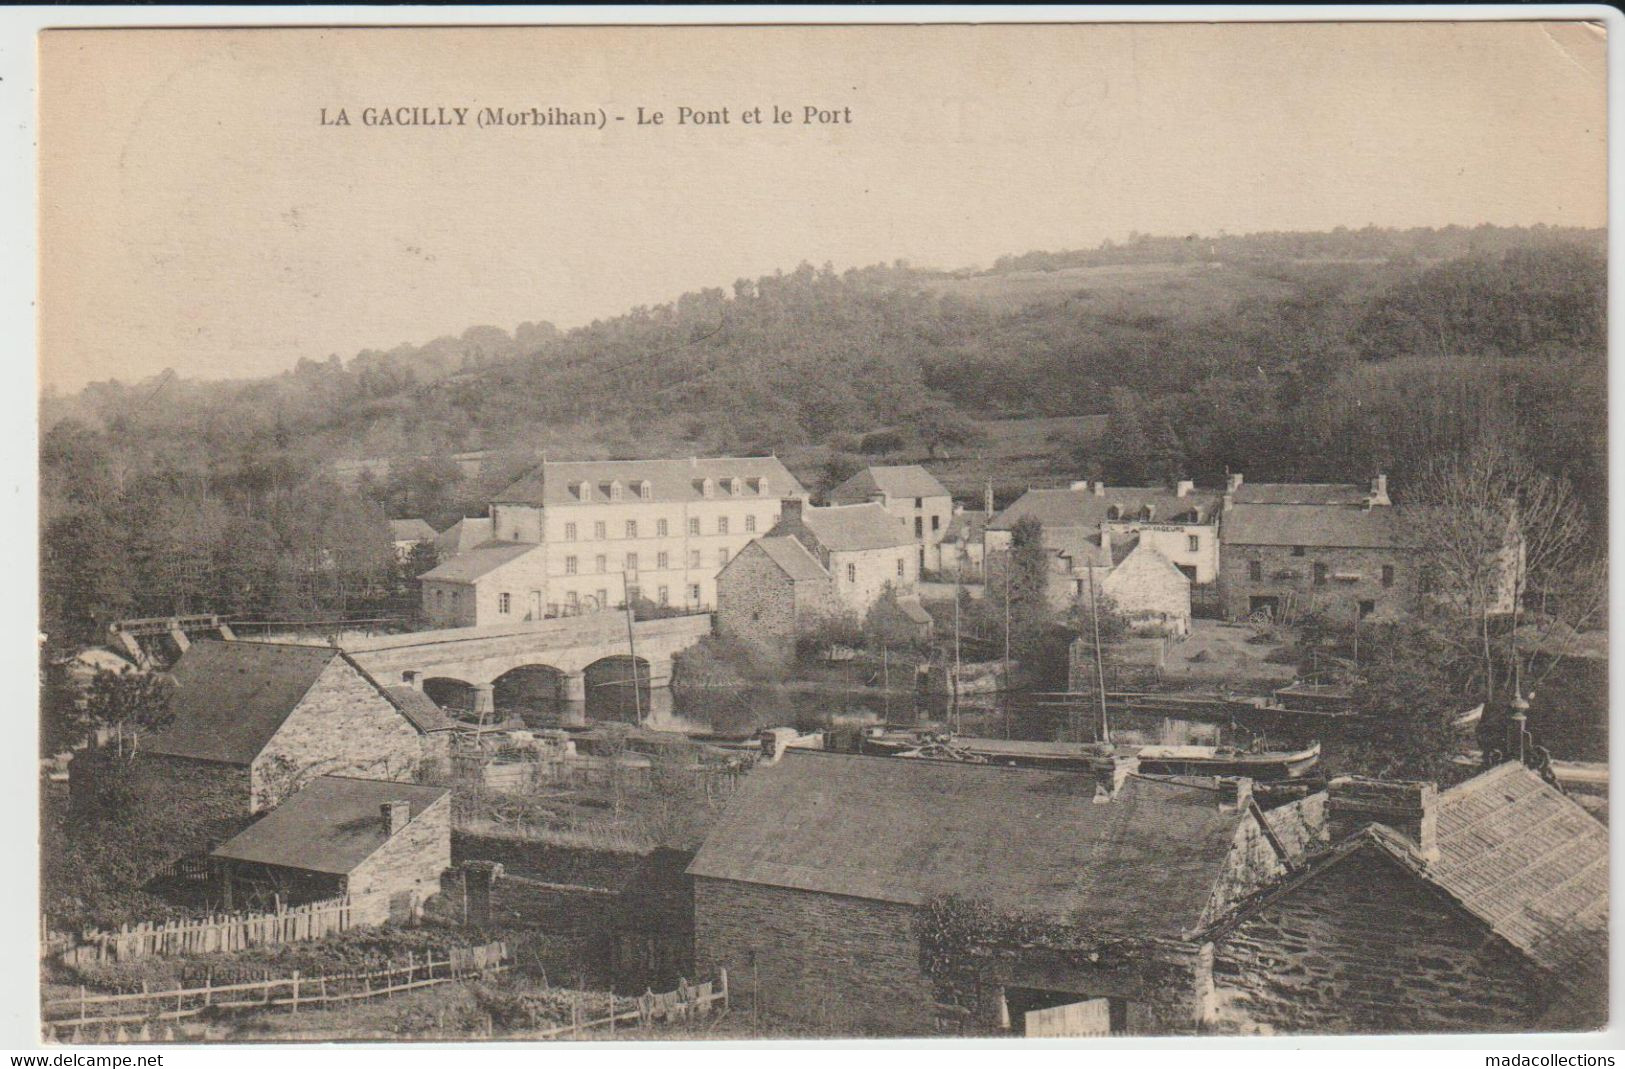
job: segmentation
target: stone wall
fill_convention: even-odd
[[[440,890],[441,876],[451,863],[451,842],[450,827],[451,799],[449,794],[428,805],[423,812],[412,815],[409,823],[349,874],[347,889],[355,903],[360,923],[381,923],[386,920],[406,920],[411,918],[417,906]]]
[[[1249,819],[1241,823],[1236,832],[1232,848],[1216,883],[1204,919],[1205,924],[1217,921],[1246,898],[1287,873],[1287,866],[1258,819]]]
[[[937,1031],[930,987],[921,972],[914,908],[867,900],[700,877],[695,879],[695,966],[700,975],[713,976],[719,968],[727,968],[734,1005],[748,1009],[754,999],[764,1014],[817,1027],[832,1035],[926,1036]]]
[[[831,552],[829,570],[833,578],[836,596],[842,605],[862,617],[881,596],[889,583],[899,594],[912,593],[917,587],[919,576],[919,554],[917,548],[905,545],[893,548],[846,552]],[[898,574],[899,561],[902,565],[902,576]],[[848,566],[855,578],[849,579]]]
[[[786,639],[795,635],[797,621],[795,584],[758,544],[752,542],[717,576],[717,601],[716,624],[718,634],[725,638]]]
[[[1109,572],[1100,584],[1100,593],[1114,602],[1118,610],[1126,616],[1135,628],[1161,628],[1167,634],[1182,635],[1189,633],[1191,613],[1190,581],[1164,557],[1149,548],[1143,547],[1134,551],[1120,564]]]
[[[475,625],[477,609],[474,586],[465,583],[436,580],[422,580],[421,585],[421,606],[424,619],[435,627],[444,628],[470,627]]]
[[[270,808],[313,777],[326,774],[363,776],[376,779],[411,780],[424,759],[424,745],[420,733],[374,684],[342,658],[334,659],[257,757],[252,765],[254,810]]]
[[[1350,620],[1360,600],[1374,602],[1373,619],[1391,618],[1411,610],[1416,605],[1419,562],[1410,551],[1387,549],[1364,549],[1308,546],[1302,556],[1293,556],[1293,547],[1223,543],[1220,552],[1220,593],[1225,616],[1231,620],[1247,616],[1252,596],[1274,596],[1284,599],[1291,591],[1299,613],[1308,610]],[[1315,563],[1326,564],[1327,578],[1323,585],[1314,584]],[[1385,587],[1382,582],[1383,565],[1394,566],[1394,585]],[[1250,565],[1254,560],[1260,564],[1261,579],[1250,579]],[[1360,575],[1358,580],[1340,580],[1333,577],[1338,572]]]
[[[1260,1034],[1524,1031],[1532,1027],[1542,1007],[1519,956],[1375,846],[1359,850],[1257,908],[1231,930],[1217,936],[1214,966],[1219,1028],[1227,1033]]]

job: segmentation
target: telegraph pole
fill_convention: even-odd
[[[1094,569],[1091,565],[1088,569],[1095,664],[1097,675],[1100,721],[1099,739],[1103,742],[1110,742],[1109,727],[1107,717],[1106,694],[1100,638],[1098,607],[1094,577]]]

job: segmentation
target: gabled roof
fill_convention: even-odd
[[[436,553],[442,561],[492,540],[493,534],[493,520],[489,517],[467,517],[458,521],[435,538]]]
[[[868,501],[873,493],[883,493],[889,497],[908,498],[948,497],[950,492],[924,468],[918,465],[897,465],[893,466],[870,466],[852,475],[831,492],[829,498],[832,503],[845,504]]]
[[[212,852],[212,857],[332,874],[349,874],[388,841],[380,807],[390,801],[406,801],[409,806],[409,823],[450,793],[447,788],[389,781],[323,775],[313,780],[279,806]]]
[[[144,752],[247,765],[254,760],[326,669],[343,652],[333,647],[245,641],[198,640],[192,643],[169,672],[176,685],[172,709],[174,720],[164,730],[143,736],[139,746]]]
[[[1591,976],[1608,968],[1609,841],[1607,829],[1590,814],[1519,762],[1508,762],[1441,793],[1436,801],[1439,859],[1425,868],[1423,873],[1536,963],[1560,977]]]
[[[830,552],[846,552],[894,548],[913,545],[913,541],[905,524],[877,502],[802,509],[802,522]]]
[[[749,457],[741,458],[713,458],[545,462],[510,485],[494,498],[494,502],[546,506],[610,502],[609,486],[617,482],[622,486],[622,502],[640,501],[639,484],[648,481],[651,502],[683,502],[705,500],[701,485],[708,477],[713,483],[715,499],[773,499],[806,495],[806,491],[777,457]],[[727,491],[726,480],[737,477],[742,481],[737,497]]]
[[[989,514],[981,510],[964,510],[953,515],[944,534],[943,541],[975,542],[979,540],[989,521]]]
[[[1244,483],[1231,493],[1234,504],[1252,504],[1361,505],[1370,494],[1369,488],[1354,484],[1308,483]]]
[[[1152,509],[1150,523],[1210,522],[1222,501],[1218,494],[1196,491],[1182,497],[1165,487],[1107,487],[1100,495],[1089,489],[1031,489],[989,521],[988,528],[995,530],[1010,530],[1021,518],[1035,518],[1045,527],[1096,527],[1103,522],[1140,520],[1146,506]],[[1200,510],[1200,521],[1191,518],[1192,510]]]
[[[829,580],[829,574],[799,540],[790,536],[765,536],[753,541],[792,581],[810,581]]]
[[[423,733],[454,728],[454,723],[434,700],[421,690],[405,685],[384,688],[385,693],[406,718]]]
[[[790,750],[777,764],[757,767],[739,787],[687,871],[692,875],[911,905],[949,894],[987,900],[997,908],[1144,935],[1177,936],[1199,925],[1242,823],[1253,810],[1222,812],[1216,790],[1132,776],[1111,802],[1096,803],[1092,775],[959,763]]]
[[[541,549],[537,544],[525,543],[490,541],[455,556],[420,576],[420,580],[429,580],[470,583],[526,554]]]
[[[1137,539],[1107,577],[1107,581],[1114,586],[1119,583],[1132,580],[1136,577],[1166,579],[1186,588],[1191,584],[1189,578],[1165,556],[1149,544]],[[1118,546],[1113,544],[1114,556]]]
[[[1405,548],[1409,543],[1400,516],[1392,506],[1377,506],[1368,510],[1357,506],[1335,505],[1237,505],[1223,514],[1221,536],[1223,543],[1232,545],[1311,546],[1346,548]]]
[[[437,532],[423,520],[419,518],[399,519],[389,521],[393,540],[398,542],[403,541],[433,541],[437,536]]]

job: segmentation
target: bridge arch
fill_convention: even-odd
[[[423,680],[423,690],[435,703],[452,715],[469,715],[475,712],[478,689],[476,685],[464,679],[448,676],[432,676]]]
[[[648,659],[624,654],[612,654],[592,662],[584,668],[585,686],[589,714],[598,719],[616,719],[635,720],[640,710],[647,712],[650,706],[651,667]]]
[[[542,663],[519,664],[496,676],[493,682],[493,696],[497,710],[520,709],[540,710],[569,697],[568,688],[568,672],[558,667]]]

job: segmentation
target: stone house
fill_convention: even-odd
[[[1287,872],[1283,853],[1265,826],[1248,781],[1175,781],[1137,776],[1131,760],[1104,759],[1093,774],[790,750],[779,761],[758,766],[741,785],[693,861],[696,969],[704,976],[726,967],[738,996],[755,998],[763,1012],[839,1034],[916,1035],[1046,1033],[1055,1014],[1092,1016],[1100,1033],[1169,1034],[1202,1030],[1213,1016],[1211,948],[1193,938],[1242,900]],[[963,912],[990,919],[967,935],[951,919]]]
[[[924,468],[918,465],[869,466],[850,477],[830,492],[829,501],[833,506],[877,502],[909,530],[918,549],[917,571],[940,571],[943,567],[941,545],[954,516],[954,506],[948,490]]]
[[[623,605],[629,595],[663,605],[709,610],[716,602],[715,576],[749,542],[777,523],[783,498],[805,499],[806,492],[777,457],[724,457],[659,460],[545,462],[497,494],[490,507],[493,536],[503,542],[539,547],[536,581],[523,592],[526,612],[549,617],[612,609]]]
[[[421,544],[432,544],[438,536],[434,529],[420,518],[390,520],[391,535],[397,561],[403,563],[409,560],[415,547]]]
[[[542,619],[547,582],[546,559],[538,545],[516,542],[489,541],[446,560],[420,577],[423,616],[431,625],[442,628],[488,626]]]
[[[1330,848],[1312,849],[1293,873],[1253,898],[1211,932],[1220,1029],[1232,1032],[1346,1033],[1536,1031],[1600,1028],[1606,1025],[1608,950],[1608,833],[1602,824],[1524,765],[1511,761],[1440,793],[1432,785],[1345,778],[1332,781],[1323,801]]]
[[[910,551],[914,544],[907,528],[876,503],[815,508],[793,499],[785,501],[780,519],[769,536],[796,538],[816,559],[831,579],[835,601],[861,618],[889,588],[901,597],[913,596],[919,580],[918,555]]]
[[[1063,489],[1031,489],[987,523],[986,543],[989,554],[1009,549],[1011,529],[1023,518],[1035,519],[1043,526],[1045,544],[1059,547],[1084,537],[1099,538],[1104,530],[1107,540],[1122,544],[1134,539],[1153,548],[1185,574],[1194,586],[1209,587],[1218,580],[1220,494],[1197,491],[1192,481],[1179,481],[1172,490],[1162,487],[1110,487],[1101,482],[1078,481]]]
[[[426,899],[439,892],[442,874],[451,866],[451,795],[444,787],[328,775],[318,777],[210,854],[225,908],[273,909],[276,903],[295,905],[347,895],[351,898],[352,924],[368,924],[415,919]]]
[[[251,814],[271,808],[304,783],[321,774],[362,775],[393,781],[410,781],[445,742],[442,726],[415,716],[341,650],[332,647],[260,642],[200,640],[192,644],[170,672],[176,684],[172,722],[162,730],[141,737],[135,765],[146,804],[163,824],[191,833],[232,827]]]
[[[1188,635],[1191,627],[1191,609],[1190,580],[1152,545],[1140,540],[1121,561],[1106,574],[1100,586],[1101,595],[1109,599],[1127,619],[1132,631],[1182,637]]]
[[[1250,487],[1234,474],[1222,508],[1219,589],[1224,616],[1232,620],[1267,611],[1278,620],[1312,612],[1344,617],[1390,618],[1413,610],[1418,604],[1420,565],[1418,550],[1388,498],[1384,475],[1374,479],[1370,489],[1330,484],[1268,484]]]
[[[955,504],[953,515],[938,547],[940,571],[950,576],[956,575],[967,581],[979,580],[985,573],[985,530],[991,514],[984,510],[968,510]]]
[[[717,634],[733,638],[782,640],[792,638],[808,625],[842,610],[831,575],[800,539],[788,535],[761,537],[747,545],[717,576]]]

